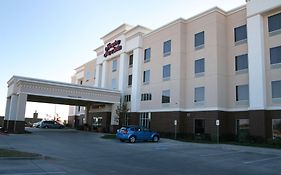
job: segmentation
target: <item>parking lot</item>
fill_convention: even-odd
[[[53,129],[31,129],[32,134],[16,135],[0,135],[0,148],[7,148],[43,154],[44,158],[31,160],[22,158],[16,159],[0,159],[0,175],[30,175],[61,174],[77,174],[81,175],[110,174],[176,174],[180,175],[185,174],[195,175],[210,174],[220,175],[224,174],[233,175],[245,174],[250,175],[281,174],[281,150],[235,146],[231,145],[199,144],[182,142],[166,139],[161,139],[158,143],[146,142],[141,142],[133,144],[127,143],[123,143],[118,140],[110,139],[102,139],[100,133],[84,132],[66,129],[59,130]]]

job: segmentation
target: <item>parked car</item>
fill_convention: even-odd
[[[137,126],[126,126],[117,130],[116,137],[121,140],[120,141],[124,142],[125,141],[129,141],[130,143],[134,143],[138,140],[147,141],[151,141],[158,142],[160,138],[159,134],[156,132],[154,132],[146,128]]]
[[[30,122],[25,121],[25,127],[33,127],[33,124]]]
[[[33,123],[33,127],[38,128],[39,128],[40,124],[42,121],[38,121],[40,122]]]
[[[55,121],[41,121],[39,127],[40,128],[52,128],[59,129],[64,128],[64,125],[61,124]]]

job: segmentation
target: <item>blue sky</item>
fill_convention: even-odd
[[[109,0],[105,1],[85,0],[0,0],[0,69],[1,73],[0,80],[0,117],[5,115],[6,96],[7,90],[7,81],[14,75],[45,79],[57,81],[70,82],[70,78],[73,73],[75,68],[88,61],[95,58],[95,54],[92,49],[99,47],[102,43],[100,38],[115,28],[124,23],[135,25],[142,25],[152,29],[155,29],[180,17],[184,18],[188,18],[216,6],[221,8],[226,11],[245,4],[245,0],[198,0],[194,1],[188,0],[143,0],[139,1],[125,0]],[[46,114],[53,115],[56,107],[56,112],[65,117],[68,113],[67,107],[32,103],[28,103],[27,108],[26,117],[31,116],[36,109],[39,113],[39,116],[44,117]]]

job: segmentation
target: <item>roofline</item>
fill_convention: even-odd
[[[199,18],[201,18],[211,13],[216,12],[221,13],[223,15],[227,16],[237,12],[246,8],[246,4],[235,8],[228,11],[225,11],[220,8],[216,6],[207,10],[204,11],[198,14],[186,19],[182,18],[179,18],[160,27],[144,35],[144,37],[147,37],[156,33],[166,28],[179,23],[187,23],[195,20]]]
[[[115,32],[123,27],[130,26],[128,27],[133,27],[133,26],[126,23],[124,23],[122,24],[116,28],[112,31],[111,31],[105,35],[100,38],[102,40],[103,40],[108,36]]]

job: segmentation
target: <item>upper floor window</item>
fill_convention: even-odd
[[[273,81],[271,82],[272,88],[272,98],[280,98],[281,100],[281,80],[277,80],[279,81]]]
[[[170,103],[170,90],[163,90],[162,93],[162,103]]]
[[[124,98],[124,102],[130,102],[131,100],[131,95],[125,95]]]
[[[88,71],[86,71],[85,76],[85,80],[88,81],[90,80],[91,76],[90,72]]]
[[[268,24],[269,32],[271,32],[276,31],[281,29],[281,13],[275,15],[273,15],[269,17],[268,18]]]
[[[149,62],[151,57],[151,48],[147,48],[146,50],[145,48],[144,55],[144,62]]]
[[[164,57],[170,55],[171,53],[171,40],[167,40],[169,41],[165,41],[163,44],[163,53]]]
[[[113,79],[112,80],[112,89],[117,89],[117,83],[115,78]]]
[[[194,44],[195,42],[195,48],[198,49],[205,47],[204,46],[205,41],[204,36],[204,31],[201,32],[196,34],[195,35],[195,39]]]
[[[245,25],[242,26],[234,28],[234,33],[235,43],[243,43],[247,41],[247,26]]]
[[[113,60],[112,63],[112,72],[116,71],[117,69],[117,60]]]
[[[205,65],[204,67],[205,63],[204,58],[196,60],[195,61],[195,74],[199,73],[203,73],[205,70]]]
[[[132,75],[129,75],[128,78],[128,86],[131,86],[132,84]]]
[[[150,80],[150,70],[146,70],[145,72],[144,70],[143,77],[143,82],[144,84],[148,84]]]
[[[195,87],[194,102],[203,102],[205,97],[205,87],[197,87],[196,89]]]
[[[279,47],[270,48],[270,64],[276,64],[281,63],[281,46],[277,46]]]
[[[141,94],[141,101],[149,101],[153,98],[152,97],[151,93],[143,93],[145,94]]]
[[[235,57],[235,71],[244,70],[244,69],[248,69],[248,55],[246,54],[242,55],[240,55]]]
[[[163,68],[163,79],[169,79],[171,74],[171,66],[169,63],[168,65],[164,65]]]
[[[242,101],[249,100],[249,90],[248,85],[239,85],[237,86],[236,87],[236,101]]]
[[[129,67],[132,67],[133,65],[133,55],[132,53],[129,57]]]

